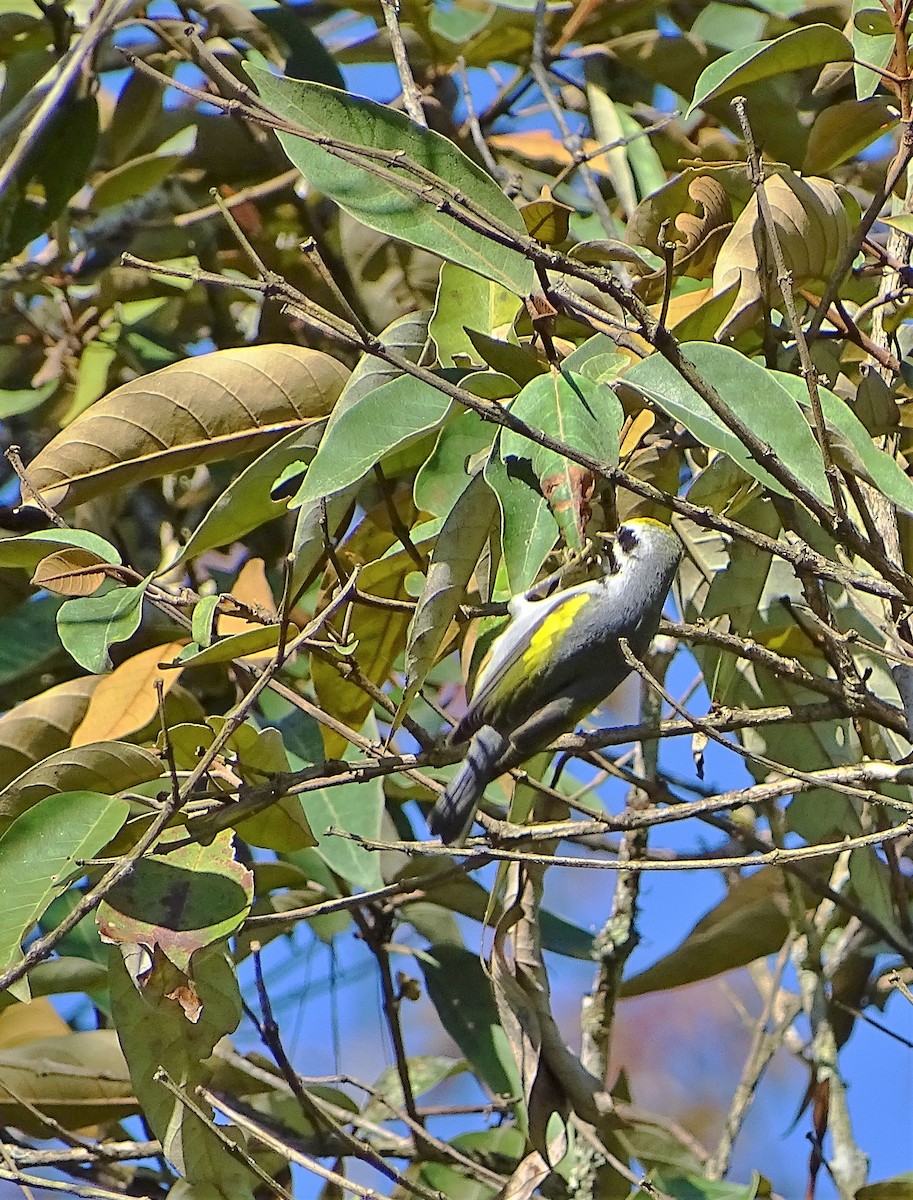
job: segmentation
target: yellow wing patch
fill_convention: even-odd
[[[548,614],[540,627],[531,636],[529,646],[522,654],[519,665],[524,672],[534,674],[552,660],[552,649],[573,624],[581,609],[591,601],[592,596],[586,592],[572,597]]]

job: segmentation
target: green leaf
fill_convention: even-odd
[[[117,834],[129,815],[129,805],[123,800],[89,791],[74,791],[48,796],[13,821],[0,840],[0,893],[4,898],[0,920],[0,972],[20,959],[22,939],[32,928],[56,895],[75,873],[83,873],[77,860],[91,859]]]
[[[185,646],[172,665],[184,667],[196,667],[231,661],[252,654],[259,653],[277,646],[282,632],[282,626],[278,623],[248,630],[215,640],[210,646],[201,648],[196,642]],[[298,634],[297,626],[289,625],[287,629],[289,640]]]
[[[382,886],[380,855],[330,831],[335,830],[354,833],[371,840],[379,839],[385,802],[381,780],[367,781],[307,792],[301,798],[307,820],[317,839],[317,852],[331,870],[354,886],[367,890]]]
[[[853,69],[857,101],[872,97],[882,83],[877,71],[861,64],[871,64],[877,68],[886,68],[894,52],[895,42],[893,32],[878,32],[880,21],[876,23],[872,19],[878,6],[873,0],[852,0],[853,21],[851,31],[852,46],[856,60]]]
[[[484,469],[485,480],[496,494],[501,512],[501,541],[510,594],[526,591],[535,581],[543,563],[557,541],[558,525],[539,489],[528,458],[522,460],[512,456],[502,458],[492,453]]]
[[[407,445],[436,427],[444,420],[452,403],[451,399],[425,382],[404,375],[372,390],[346,411],[328,429],[308,470],[302,487],[293,502],[294,506],[308,504],[339,491],[362,478],[386,453]]]
[[[418,509],[444,518],[465,490],[468,480],[466,464],[469,459],[491,447],[496,429],[471,410],[465,410],[446,423],[441,430],[434,450],[419,469],[413,489],[415,502]]]
[[[659,1170],[650,1172],[649,1178],[654,1190],[670,1200],[755,1200],[759,1193],[762,1178],[755,1172],[751,1184],[739,1184],[726,1181],[711,1180],[702,1175],[684,1175],[671,1171]],[[769,1190],[763,1194],[769,1195]]]
[[[346,383],[329,418],[329,429],[333,426],[345,412],[370,392],[384,384],[402,376],[404,372],[399,368],[374,355],[364,354],[359,360]],[[391,322],[380,335],[379,340],[383,346],[397,351],[414,364],[422,361],[428,341],[428,329],[431,313],[427,310],[407,314]]]
[[[790,924],[788,900],[781,871],[773,867],[765,867],[756,873],[739,880],[730,890],[725,899],[698,922],[680,945],[654,965],[623,982],[621,995],[631,997],[682,986],[743,966],[761,957],[778,951],[789,932]]]
[[[429,332],[437,348],[439,362],[446,366],[451,365],[455,355],[462,354],[478,360],[478,356],[467,329],[477,330],[490,335],[495,330],[512,323],[517,314],[519,306],[517,298],[512,291],[472,271],[451,263],[444,263],[441,268],[434,312],[429,325]]]
[[[190,980],[160,952],[153,954],[150,968],[148,953],[110,946],[109,969],[113,1015],[135,1092],[151,1130],[161,1140],[163,1152],[187,1182],[214,1200],[251,1200],[256,1179],[224,1147],[215,1134],[153,1076],[162,1068],[176,1084],[191,1095],[198,1086],[212,1083],[210,1057],[217,1042],[237,1028],[242,1010],[236,976],[223,947],[219,944],[199,951],[194,960],[194,976]]]
[[[142,945],[151,952],[157,946],[183,973],[189,973],[192,954],[236,932],[249,911],[253,898],[253,875],[235,856],[233,831],[221,831],[206,846],[196,843],[144,856],[126,878],[109,891],[98,911],[97,920],[104,941]]]
[[[723,400],[761,440],[771,446],[783,464],[824,503],[829,503],[830,498],[819,447],[795,400],[774,375],[729,347],[708,343],[688,343],[683,349],[684,356],[697,368],[705,380],[714,386]],[[756,462],[744,446],[663,357],[656,352],[624,374],[623,383],[632,385],[695,435],[702,443],[725,453],[747,473],[770,490],[786,496],[789,492]]]
[[[855,1200],[913,1200],[913,1171],[898,1176],[868,1184],[857,1190],[855,1194]]]
[[[424,587],[411,621],[405,655],[407,685],[401,705],[406,709],[417,694],[434,662],[463,598],[498,512],[497,499],[481,475],[476,475],[469,483],[445,519],[434,548]]]
[[[623,413],[620,402],[608,386],[571,372],[555,370],[534,379],[523,388],[511,407],[511,413],[531,425],[542,429],[571,447],[601,460],[608,466],[617,465]],[[527,459],[569,547],[581,549],[593,480],[590,472],[565,457],[528,440],[508,429],[502,433],[501,446],[503,458]]]
[[[440,944],[417,956],[423,971],[429,996],[437,1011],[442,1024],[480,1077],[495,1094],[518,1097],[522,1092],[512,1052],[500,1020],[490,981],[482,967],[478,955],[460,946]]]
[[[11,184],[0,199],[0,257],[6,262],[42,234],[61,213],[70,199],[85,183],[98,140],[98,105],[94,93],[80,97],[63,95],[49,124],[40,129]]]
[[[407,1061],[410,1082],[413,1096],[417,1098],[446,1080],[467,1071],[465,1061],[444,1056],[423,1055],[410,1057]],[[402,1085],[398,1069],[394,1064],[382,1072],[371,1088],[371,1096],[362,1113],[365,1120],[381,1123],[391,1118],[391,1110],[400,1111],[404,1104]]]
[[[6,420],[11,417],[31,412],[42,404],[56,391],[58,384],[56,380],[48,383],[38,388],[30,388],[18,390],[10,390],[0,389],[0,419]]]
[[[895,459],[877,447],[865,427],[846,402],[827,389],[819,386],[820,399],[834,459],[841,468],[865,480],[891,500],[906,513],[913,514],[913,483]],[[775,378],[805,409],[810,410],[811,404],[806,385],[802,379],[786,373],[772,372]]]
[[[533,267],[518,251],[497,244],[454,218],[441,205],[459,193],[479,209],[482,222],[486,212],[524,237],[526,231],[518,211],[491,179],[444,136],[415,125],[406,116],[380,104],[321,85],[280,78],[255,65],[245,66],[264,100],[283,117],[300,125],[314,140],[283,133],[277,135],[288,156],[312,186],[337,202],[345,211],[365,225],[447,258],[524,296],[533,289]],[[317,138],[355,149],[354,162],[348,151],[345,160],[317,142]],[[441,181],[439,186],[414,173],[416,164]]]
[[[229,545],[270,520],[284,515],[288,506],[287,500],[272,499],[271,490],[282,471],[293,462],[312,458],[326,427],[322,421],[291,433],[258,457],[224,490],[201,521],[176,558],[162,573],[217,546]]]
[[[821,175],[853,157],[897,124],[899,112],[889,99],[879,96],[861,100],[849,100],[830,106],[819,113],[810,132],[802,169],[804,175]]]
[[[768,78],[805,69],[853,59],[853,46],[841,32],[829,25],[813,24],[793,30],[772,41],[756,42],[725,55],[705,69],[698,79],[687,115],[714,98]]]
[[[141,583],[132,587],[117,587],[103,595],[80,597],[64,602],[57,614],[58,633],[65,648],[78,663],[91,673],[96,674],[112,669],[108,652],[110,645],[128,640],[139,627],[142,615],[142,605],[145,592],[152,578],[151,574]]]

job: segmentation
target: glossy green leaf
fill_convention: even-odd
[[[77,598],[64,602],[57,615],[57,629],[64,647],[79,664],[92,673],[100,673],[111,669],[109,646],[129,639],[139,628],[145,591],[151,581],[152,575],[134,587],[117,587],[104,594]]]
[[[853,60],[853,46],[839,30],[825,24],[813,24],[790,31],[771,41],[756,42],[723,56],[704,70],[697,82],[688,114],[717,97],[771,77],[836,62]]]
[[[524,296],[533,289],[533,266],[515,250],[497,244],[444,211],[441,204],[459,194],[477,206],[482,224],[487,212],[519,234],[526,235],[521,216],[489,176],[471,162],[452,142],[435,132],[417,127],[403,114],[369,100],[316,84],[280,78],[250,63],[246,68],[264,100],[279,114],[312,134],[314,141],[284,133],[277,135],[287,154],[313,187],[334,199],[344,210],[366,225],[447,258]],[[325,148],[330,141],[355,149],[345,159]],[[415,173],[414,164],[442,182],[437,184]],[[328,141],[318,145],[317,137]]]

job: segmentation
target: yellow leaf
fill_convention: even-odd
[[[162,670],[159,664],[172,660],[181,649],[183,642],[173,642],[146,650],[123,663],[99,683],[90,701],[88,711],[73,735],[71,745],[75,747],[125,737],[148,724],[154,718],[158,705],[156,681],[162,680],[163,694],[169,690],[180,676],[181,670]]]

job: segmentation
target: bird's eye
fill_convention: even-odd
[[[630,527],[622,525],[617,532],[617,541],[622,550],[626,553],[630,553],[638,544],[638,538],[636,534]]]

